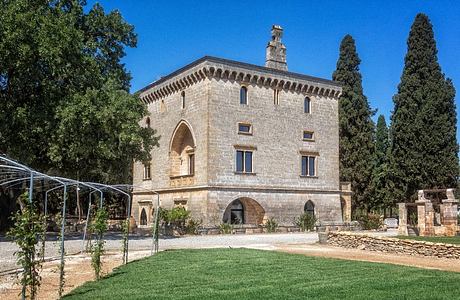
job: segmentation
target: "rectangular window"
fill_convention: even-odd
[[[194,154],[190,154],[189,157],[189,175],[194,175],[195,159]]]
[[[243,173],[252,173],[253,164],[252,161],[253,152],[249,151],[237,150],[236,153],[236,172]]]
[[[146,179],[151,179],[151,164],[149,163],[145,163],[144,166],[144,170],[143,179],[148,180]]]
[[[302,156],[302,160],[301,173],[302,176],[316,176],[316,157],[314,156]]]
[[[252,128],[251,124],[243,123],[238,123],[238,133],[243,134],[252,134]]]
[[[308,141],[313,141],[314,139],[314,133],[310,131],[303,131],[303,140]]]

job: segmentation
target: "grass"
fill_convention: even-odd
[[[408,239],[413,240],[430,242],[437,243],[460,244],[460,236],[448,237],[439,236],[435,237],[431,237],[413,236],[397,236],[397,238],[402,239]]]
[[[178,250],[161,252],[152,257],[132,262],[125,266],[119,268],[98,282],[89,282],[74,290],[64,298],[68,300],[73,299],[458,299],[460,292],[460,273],[421,269],[394,265],[311,257],[300,255],[248,249],[208,249],[206,250]]]

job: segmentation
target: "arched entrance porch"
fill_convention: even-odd
[[[245,197],[241,197],[236,199],[229,204],[226,209],[223,216],[223,222],[233,224],[249,224],[258,225],[263,223],[265,212],[264,208],[256,201],[253,199]]]

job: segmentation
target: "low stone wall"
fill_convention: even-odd
[[[327,243],[334,246],[363,250],[383,252],[407,255],[416,255],[455,259],[460,259],[460,245],[456,245],[410,240],[404,240],[395,238],[381,237],[374,237],[367,235],[353,233],[339,232],[329,232],[327,238]]]

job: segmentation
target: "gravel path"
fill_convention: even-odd
[[[242,247],[266,249],[274,249],[278,246],[282,245],[303,244],[312,244],[318,242],[318,237],[317,233],[274,233],[276,234],[218,235],[190,236],[175,238],[161,238],[159,241],[159,250],[187,248],[206,248],[229,247]],[[16,268],[14,253],[17,249],[15,244],[0,237],[0,272],[11,269]],[[138,236],[134,235],[130,236],[129,249],[131,251],[152,249],[152,237]],[[82,250],[82,240],[81,236],[66,236],[65,248],[67,254],[73,254]],[[121,234],[111,233],[105,235],[106,243],[105,248],[109,251],[121,251]],[[45,257],[54,257],[58,256],[58,244],[55,237],[50,237],[46,244]],[[393,231],[386,232],[376,232],[371,234],[390,236],[397,234]]]

